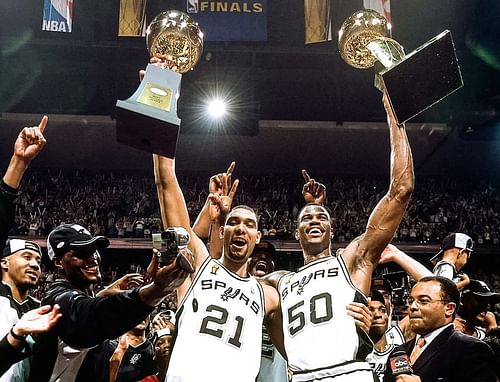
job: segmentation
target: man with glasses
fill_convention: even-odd
[[[452,233],[443,239],[440,250],[430,261],[436,264],[432,272],[436,275],[442,276],[454,281],[459,289],[460,290],[464,289],[469,283],[469,279],[467,275],[460,272],[461,270],[467,263],[473,250],[473,241],[470,236],[463,233]]]
[[[460,294],[455,284],[449,279],[439,276],[429,276],[423,278],[415,284],[408,299],[410,325],[413,331],[417,334],[416,338],[395,349],[393,354],[398,351],[403,351],[409,358],[412,369],[407,368],[402,375],[396,361],[399,356],[390,357],[384,381],[413,382],[441,381],[446,382],[496,382],[494,367],[493,353],[490,347],[480,340],[457,331],[453,328],[453,321],[460,302]]]

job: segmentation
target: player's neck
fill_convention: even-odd
[[[242,264],[240,263],[234,262],[230,260],[225,256],[222,256],[221,262],[227,269],[241,277],[244,278],[248,277],[249,275],[246,262]]]
[[[304,260],[304,264],[307,264],[318,259],[331,256],[330,247],[328,247],[319,252],[317,252],[313,250],[304,250],[303,253]]]
[[[388,346],[387,340],[384,332],[382,334],[378,340],[377,340],[373,338],[372,339],[374,342],[374,346],[377,351],[382,352],[386,350]]]

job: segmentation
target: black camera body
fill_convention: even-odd
[[[178,255],[180,250],[187,247],[190,239],[190,235],[184,228],[180,227],[169,227],[168,229],[160,233],[152,235],[153,243],[153,248],[157,249],[160,253],[160,264],[167,264],[172,262]]]

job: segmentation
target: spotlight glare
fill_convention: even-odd
[[[226,112],[226,105],[224,101],[219,99],[214,99],[208,102],[207,110],[209,115],[213,118],[220,118],[224,116]]]

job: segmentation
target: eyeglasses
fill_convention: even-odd
[[[407,303],[409,307],[410,306],[415,302],[417,306],[422,307],[422,306],[426,306],[432,303],[439,302],[447,303],[447,301],[442,299],[438,300],[433,300],[429,298],[425,297],[420,297],[416,298],[416,299],[412,297],[408,297],[407,299]]]

